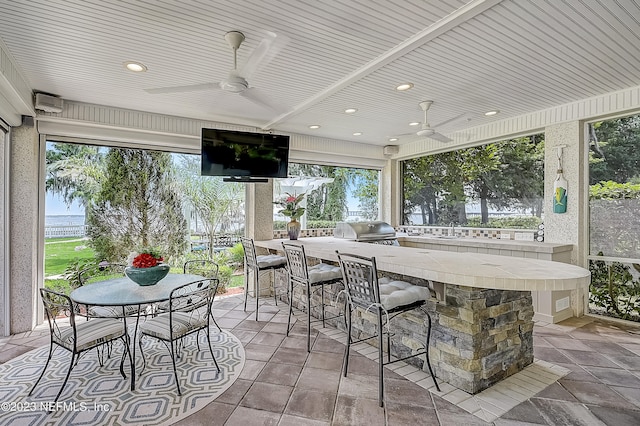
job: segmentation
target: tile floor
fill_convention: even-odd
[[[216,317],[221,327],[231,330],[245,345],[247,361],[240,377],[221,397],[176,425],[296,425],[486,425],[596,425],[628,426],[640,424],[640,326],[590,317],[568,320],[556,325],[537,323],[534,330],[534,352],[537,362],[525,372],[504,381],[485,392],[472,396],[443,383],[441,392],[436,391],[428,375],[402,363],[393,364],[386,374],[386,407],[380,408],[377,401],[377,365],[368,357],[377,357],[366,345],[361,347],[361,353],[353,353],[348,377],[341,377],[340,370],[344,345],[337,340],[345,336],[336,330],[324,329],[314,333],[312,353],[307,354],[305,315],[299,314],[296,318],[302,318],[289,337],[285,336],[288,306],[282,302],[276,307],[270,299],[265,299],[257,323],[251,311],[242,312],[243,299],[240,295],[217,299],[214,306]],[[0,339],[0,363],[48,343],[48,329],[39,327],[34,331]]]

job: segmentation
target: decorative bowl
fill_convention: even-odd
[[[149,286],[157,284],[161,280],[168,274],[170,267],[168,264],[160,264],[155,266],[146,268],[138,268],[130,266],[126,267],[124,271],[127,277],[141,286]]]

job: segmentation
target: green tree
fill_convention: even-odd
[[[60,195],[65,203],[69,206],[75,201],[86,208],[100,190],[100,182],[104,177],[105,172],[104,163],[104,156],[96,146],[64,143],[48,143],[46,153],[46,178],[45,183],[46,191]]]
[[[501,209],[513,209],[528,210],[537,217],[541,217],[544,188],[544,140],[542,135],[534,135],[527,137],[517,138],[494,144],[485,145],[482,153],[477,152],[470,152],[475,158],[474,164],[480,173],[472,181],[470,185],[472,199],[479,200],[481,208],[481,223],[488,224],[488,205]]]
[[[379,170],[363,169],[349,169],[353,175],[354,188],[353,195],[357,198],[359,203],[358,208],[363,212],[362,215],[364,219],[371,220],[377,219],[379,214]]]
[[[452,222],[462,224],[467,222],[465,206],[467,201],[466,188],[482,173],[495,167],[495,149],[487,146],[463,150],[451,151],[433,155],[411,159],[404,162],[404,184],[405,204],[404,209],[405,223],[407,223],[415,209],[419,207],[422,217],[422,223],[432,225]]]
[[[139,248],[152,246],[157,247],[166,256],[179,256],[186,250],[186,221],[183,214],[181,199],[178,192],[170,154],[162,152],[131,149],[119,149],[113,148],[106,154],[105,165],[106,174],[95,200],[89,207],[91,212],[88,218],[88,234],[91,238],[90,242],[96,251],[99,258],[111,261],[121,261],[126,258],[129,252]]]
[[[201,176],[199,171],[200,161],[199,157],[183,155],[179,157],[180,164],[178,168],[179,180],[179,185],[187,203],[194,208],[199,217],[203,222],[210,242],[213,242],[215,233],[228,231],[233,226],[232,221],[242,217],[242,205],[244,201],[244,184],[223,182],[222,177]],[[209,243],[210,255],[213,255],[214,245]]]
[[[637,146],[640,139],[640,115],[607,120],[590,125],[590,185],[605,181],[613,181],[621,183],[629,182],[640,176],[640,151]]]

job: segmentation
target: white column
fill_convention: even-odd
[[[545,128],[544,220],[545,228],[545,242],[573,244],[574,248],[571,257],[571,263],[587,268],[588,238],[588,145],[585,139],[585,123],[577,121],[554,125]],[[570,316],[582,316],[588,309],[588,291],[582,290],[555,292],[538,292],[533,294],[537,319],[549,322],[558,322]],[[559,147],[562,149],[562,166],[564,178],[568,181],[567,196],[567,213],[553,213],[554,182],[557,176]],[[570,308],[562,309],[568,297],[570,302]]]
[[[10,282],[9,253],[9,184],[9,138],[4,128],[0,123],[0,164],[2,164],[0,175],[0,336],[8,336],[10,332],[9,300],[10,296],[9,288]]]
[[[250,183],[246,184],[245,201],[245,236],[258,240],[266,240],[273,239],[273,180],[270,178],[268,183]]]
[[[399,161],[389,159],[386,163],[380,174],[379,190],[380,210],[379,216],[381,220],[388,223],[394,227],[401,225],[402,217],[402,184],[401,180],[402,178],[400,168],[401,166]]]
[[[39,228],[40,214],[39,203],[41,198],[39,193],[40,183],[40,154],[38,134],[31,119],[27,118],[20,127],[12,127],[10,143],[10,180],[9,184],[10,206],[10,303],[10,330],[12,334],[28,331],[43,320],[41,311],[38,307],[40,303],[39,288],[42,282],[38,272],[39,240]]]

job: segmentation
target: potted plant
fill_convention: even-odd
[[[301,230],[301,225],[297,220],[305,213],[305,208],[300,206],[300,204],[304,198],[305,193],[296,196],[289,193],[285,193],[287,196],[273,203],[282,207],[282,209],[278,212],[291,219],[287,226],[287,230],[290,240],[297,240]]]
[[[157,249],[149,248],[144,248],[138,251],[130,253],[127,262],[128,266],[124,269],[127,277],[141,286],[146,286],[155,285],[167,275],[170,269],[170,265],[162,263],[164,259]]]

